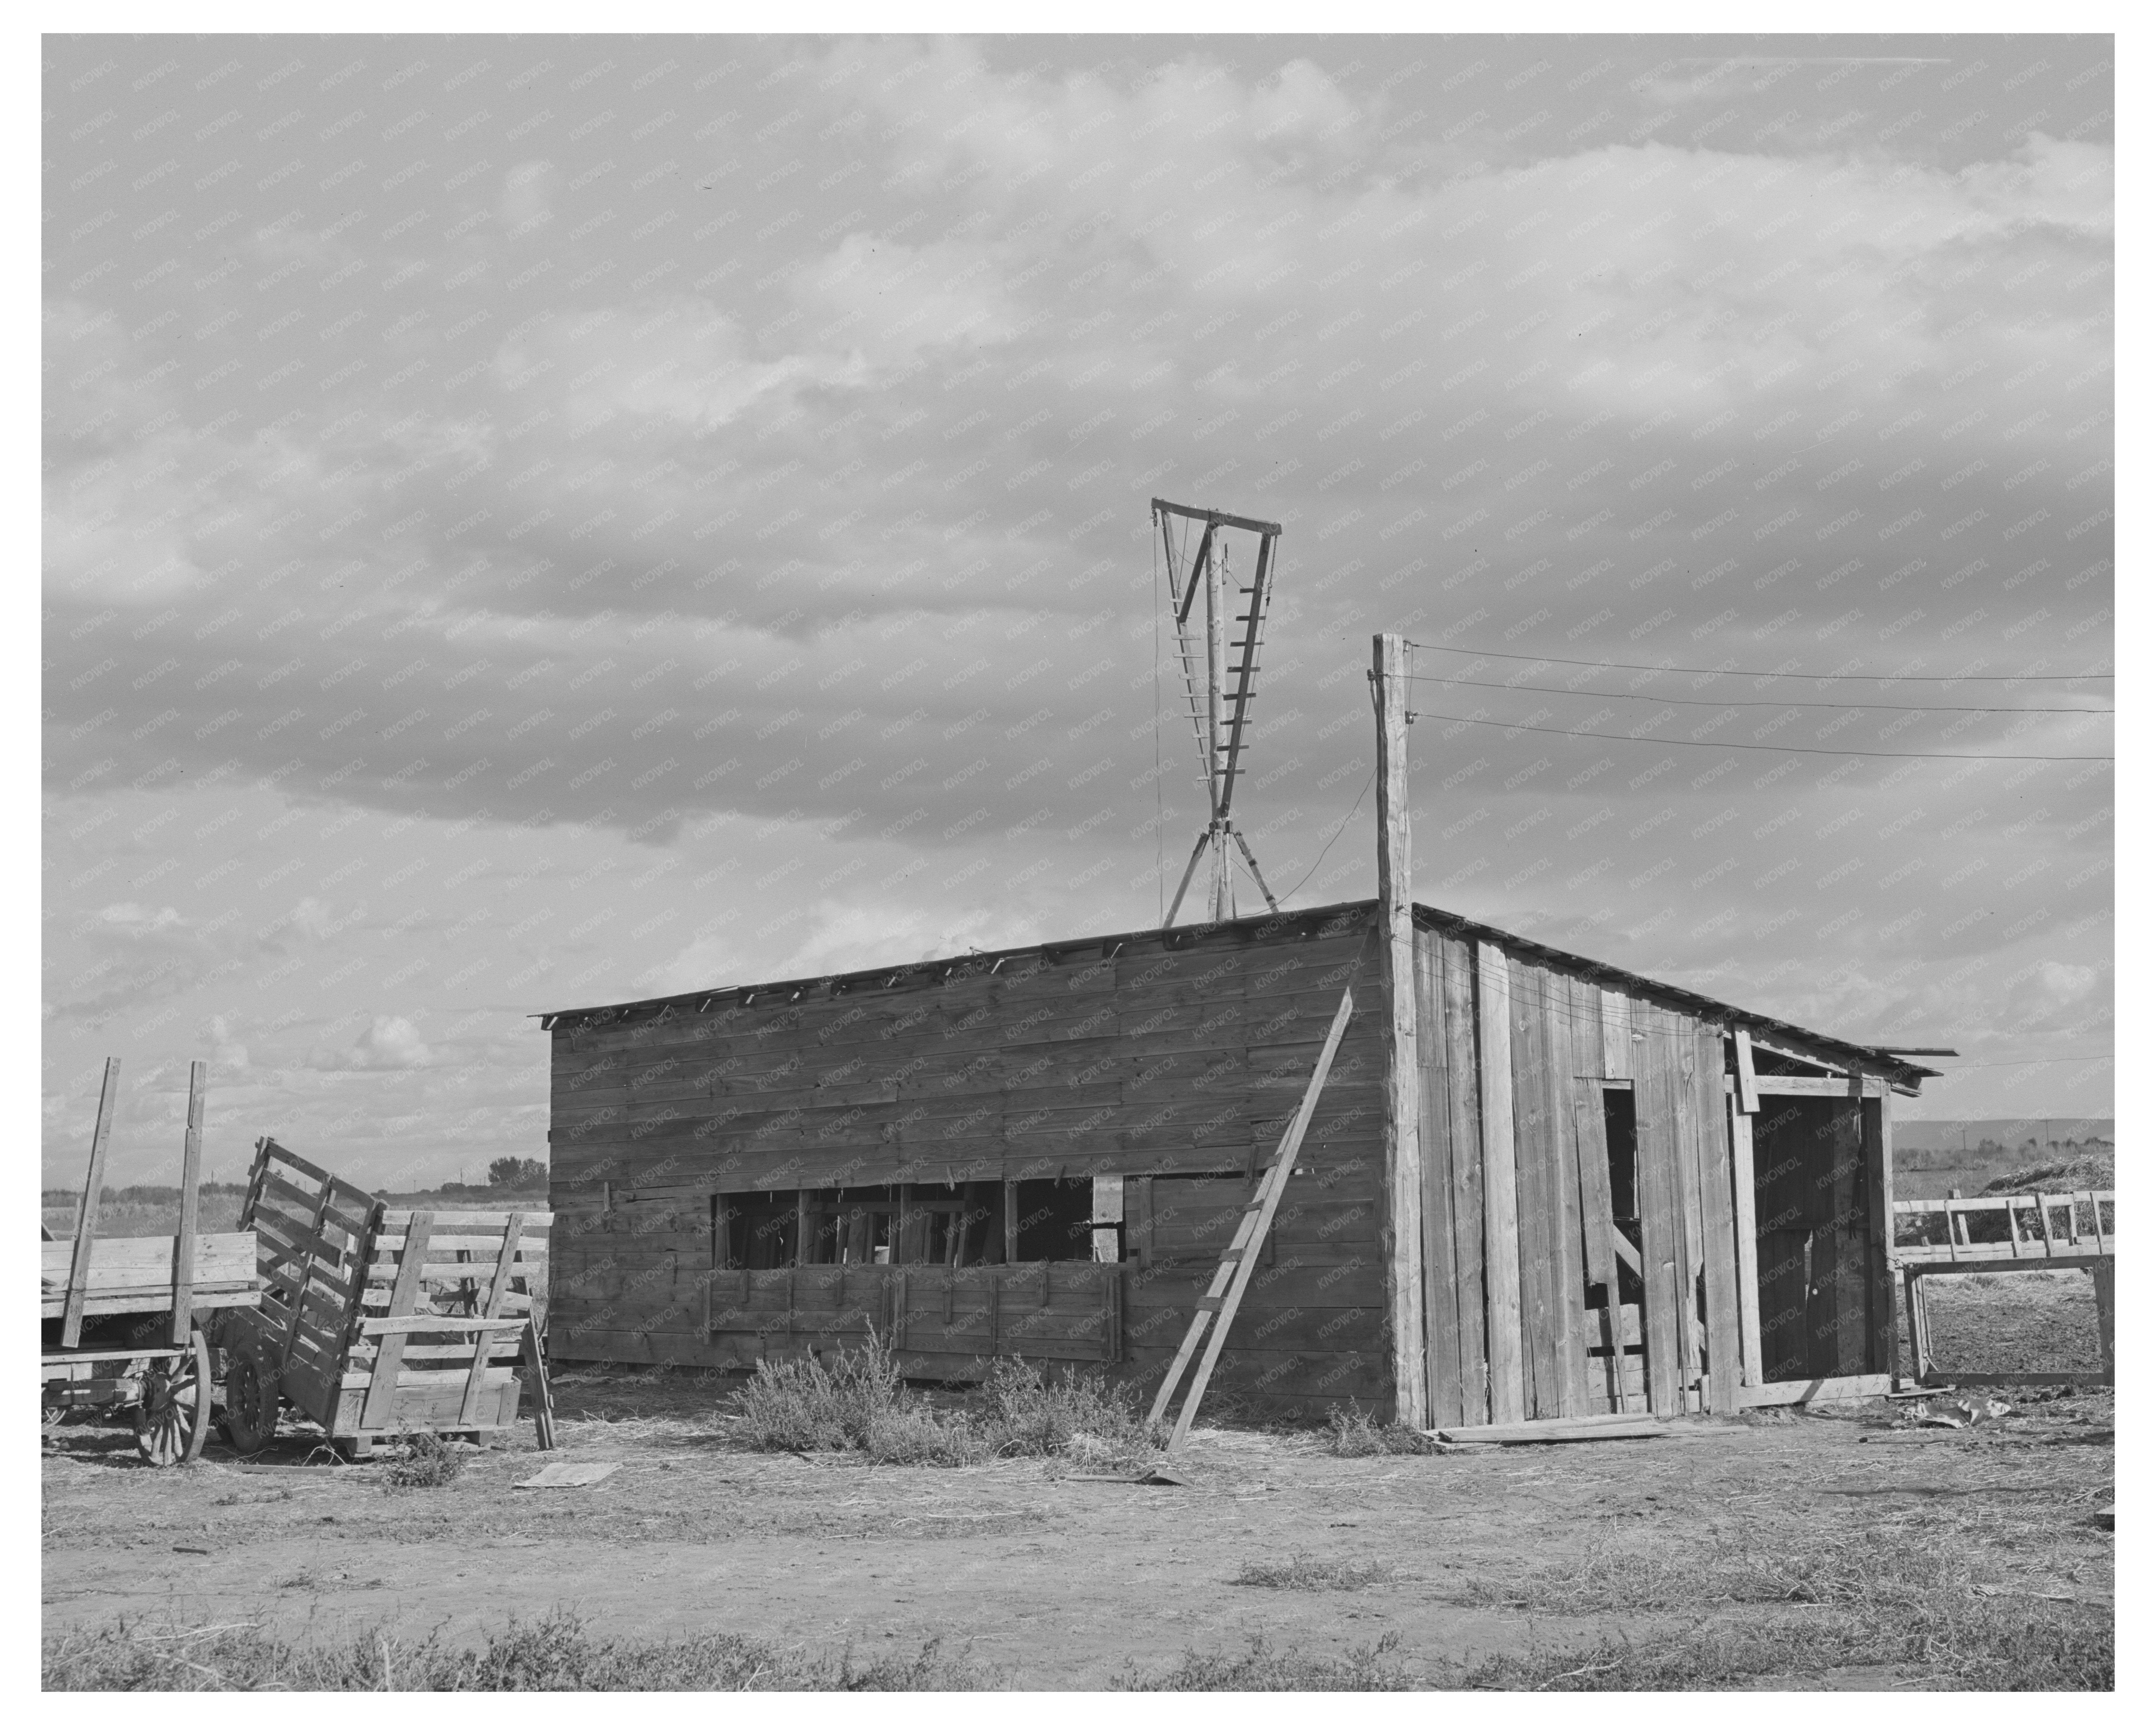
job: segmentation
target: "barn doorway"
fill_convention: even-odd
[[[1852,1097],[1763,1096],[1753,1127],[1761,1372],[1765,1382],[1860,1375],[1869,1372],[1875,1299],[1868,1166],[1861,1104]]]

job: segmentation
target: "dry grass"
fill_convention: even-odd
[[[1869,1530],[1843,1538],[1791,1532],[1770,1542],[1640,1549],[1619,1548],[1604,1538],[1590,1538],[1580,1559],[1548,1565],[1510,1579],[1476,1579],[1460,1595],[1464,1604],[1574,1618],[1609,1610],[1666,1611],[1718,1605],[1794,1604],[1877,1611],[1906,1608],[1943,1590],[1967,1592],[1971,1579],[1961,1547],[1950,1538]]]
[[[945,1656],[934,1640],[911,1656],[887,1654],[859,1664],[850,1649],[834,1661],[730,1634],[670,1640],[595,1635],[576,1614],[563,1610],[531,1622],[513,1620],[476,1650],[444,1647],[435,1635],[418,1642],[377,1631],[332,1645],[285,1640],[249,1624],[154,1630],[126,1623],[44,1640],[42,1686],[48,1691],[402,1691],[405,1692],[866,1691],[975,1690],[992,1686],[993,1673]]]
[[[1787,1532],[1773,1540],[1671,1552],[1618,1548],[1604,1540],[1590,1541],[1580,1560],[1544,1566],[1513,1579],[1471,1583],[1460,1602],[1563,1617],[1707,1610],[1716,1615],[1635,1639],[1606,1638],[1592,1647],[1486,1661],[1463,1676],[1469,1686],[1517,1689],[1709,1689],[1842,1666],[1906,1666],[1921,1671],[1924,1687],[2106,1690],[2113,1685],[2113,1637],[2107,1612],[2022,1593],[1979,1593],[1964,1543],[1953,1529],[1865,1530],[1849,1537]],[[1767,1616],[1750,1607],[1812,1608]]]
[[[1327,1429],[1332,1454],[1347,1457],[1398,1454],[1428,1455],[1437,1453],[1438,1446],[1428,1435],[1409,1426],[1391,1422],[1381,1423],[1351,1399],[1347,1410],[1335,1407],[1327,1413]]]
[[[973,1465],[1013,1455],[1065,1456],[1093,1466],[1137,1465],[1152,1458],[1161,1446],[1125,1389],[1110,1386],[1101,1374],[1070,1370],[1050,1373],[1024,1360],[1001,1357],[992,1363],[986,1382],[947,1406],[937,1406],[906,1387],[886,1343],[872,1334],[865,1346],[819,1358],[759,1363],[755,1376],[736,1394],[739,1435],[752,1448],[768,1450],[850,1452],[877,1463],[952,1466]]]
[[[1393,1656],[1399,1644],[1399,1635],[1389,1634],[1373,1645],[1353,1648],[1340,1656],[1274,1648],[1261,1636],[1254,1636],[1246,1650],[1235,1655],[1186,1651],[1173,1666],[1149,1675],[1129,1667],[1111,1682],[1116,1690],[1148,1692],[1395,1692],[1426,1688],[1431,1686],[1407,1674]]]
[[[1231,1584],[1301,1591],[1357,1590],[1394,1579],[1397,1572],[1392,1563],[1376,1560],[1359,1562],[1342,1558],[1321,1560],[1307,1553],[1297,1553],[1286,1561],[1257,1559],[1246,1561]]]
[[[1485,1689],[1638,1692],[1800,1686],[1825,1671],[1851,1666],[1896,1668],[1906,1672],[1912,1686],[1932,1691],[2109,1692],[2115,1685],[2114,1637],[2108,1614],[2047,1604],[1941,1594],[1918,1609],[1875,1615],[1838,1611],[1773,1619],[1715,1617],[1634,1637],[1606,1637],[1591,1646],[1569,1646],[1530,1656],[1497,1656],[1480,1661],[1462,1674],[1461,1686]]]

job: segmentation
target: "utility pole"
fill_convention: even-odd
[[[1215,922],[1232,915],[1233,845],[1272,910],[1278,907],[1245,837],[1234,825],[1230,812],[1241,765],[1281,526],[1154,499],[1151,505],[1167,561],[1170,606],[1190,717],[1194,723],[1209,801],[1209,820],[1194,850],[1162,926],[1173,925],[1203,858],[1211,857],[1211,913]],[[1237,588],[1229,579],[1226,530],[1250,531],[1260,537],[1250,588]],[[1204,523],[1196,552],[1186,560],[1178,551],[1172,525],[1177,519]],[[1205,602],[1203,641],[1197,639],[1192,615],[1202,584]],[[1238,596],[1250,599],[1248,612],[1235,614],[1230,602]],[[1230,624],[1243,625],[1231,644]],[[1240,658],[1230,663],[1230,644],[1240,650]]]
[[[1377,711],[1378,870],[1382,998],[1386,1003],[1384,1082],[1386,1108],[1384,1154],[1386,1206],[1381,1233],[1396,1420],[1418,1428],[1428,1424],[1421,1225],[1424,1172],[1419,1134],[1421,1110],[1407,779],[1407,643],[1398,634],[1373,636],[1373,688]]]

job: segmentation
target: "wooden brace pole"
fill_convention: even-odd
[[[190,1063],[188,1101],[183,1149],[178,1230],[174,1246],[173,1290],[170,1336],[172,1347],[186,1346],[192,1322],[193,1286],[196,1275],[199,1205],[199,1185],[208,1072],[207,1063],[198,1060]]]
[[[106,1060],[87,1173],[79,1208],[63,1315],[62,1346],[71,1348],[79,1345],[86,1303],[87,1288],[110,1137],[116,1113],[120,1060],[116,1056]]]
[[[1420,1136],[1420,1076],[1414,977],[1410,832],[1407,797],[1408,646],[1403,636],[1382,634],[1373,637],[1373,680],[1377,699],[1378,870],[1381,983],[1386,1010],[1385,1221],[1381,1234],[1396,1420],[1418,1429],[1428,1424],[1421,1230],[1423,1164]]]

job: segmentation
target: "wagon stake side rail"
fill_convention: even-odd
[[[531,1385],[540,1448],[552,1449],[555,1440],[542,1344],[547,1245],[552,1218],[546,1210],[399,1209],[267,1138],[258,1141],[242,1222],[254,1229],[266,1290],[259,1308],[223,1319],[219,1341],[227,1352],[227,1421],[243,1453],[261,1447],[274,1434],[280,1401],[289,1402],[354,1456],[367,1455],[375,1442],[420,1432],[468,1434],[480,1439],[514,1426],[523,1387]]]

